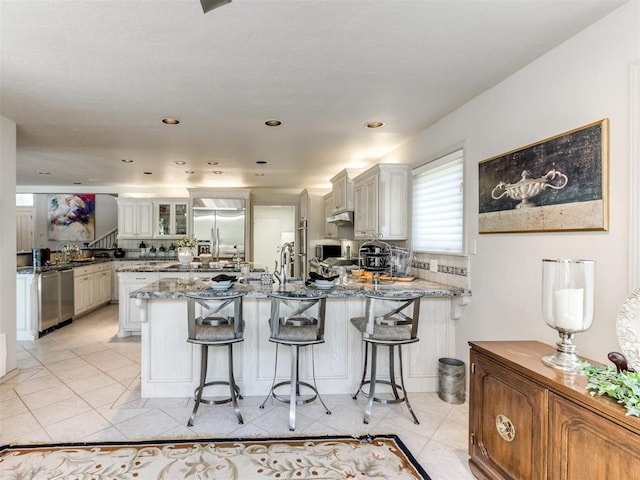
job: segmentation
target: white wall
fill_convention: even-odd
[[[596,261],[596,312],[592,329],[576,336],[579,353],[605,363],[608,351],[619,350],[615,328],[616,314],[629,289],[630,195],[630,66],[640,58],[639,25],[639,2],[630,2],[488,91],[477,97],[412,139],[383,160],[418,164],[434,158],[463,142],[466,154],[466,218],[469,252],[478,252],[470,257],[471,288],[473,296],[456,327],[456,356],[467,360],[469,340],[535,339],[554,344],[559,336],[542,321],[540,310],[541,284],[541,259],[558,257],[592,259]],[[478,162],[603,118],[610,118],[610,228],[608,232],[538,233],[478,235]]]
[[[15,221],[6,221],[0,231],[0,306],[0,369],[9,372],[17,367],[16,346],[16,261],[16,226]],[[0,211],[7,212],[12,212],[11,219],[15,210],[16,176],[16,124],[7,118],[0,116],[0,161],[4,174],[0,176]],[[0,370],[0,378],[5,372]]]

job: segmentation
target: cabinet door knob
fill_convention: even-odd
[[[496,417],[496,428],[499,434],[505,441],[510,442],[515,439],[516,431],[515,427],[511,421],[506,415],[502,414],[498,414]]]

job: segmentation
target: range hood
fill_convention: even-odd
[[[346,211],[344,212],[338,213],[327,218],[325,222],[335,224],[341,226],[353,226],[353,217],[354,211]]]

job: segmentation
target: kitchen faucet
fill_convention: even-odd
[[[282,245],[280,249],[280,272],[275,271],[274,276],[278,281],[283,288],[286,284],[287,279],[286,272],[286,268],[285,264],[288,251],[290,259],[293,255],[294,243],[292,242],[287,242]],[[277,271],[277,265],[276,268]]]

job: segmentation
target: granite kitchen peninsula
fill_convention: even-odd
[[[390,282],[377,285],[352,282],[327,290],[325,343],[315,347],[315,370],[318,387],[323,394],[354,394],[362,374],[363,347],[359,332],[351,325],[349,318],[364,315],[366,291],[375,290],[399,294],[411,292],[423,294],[418,335],[420,342],[403,349],[407,391],[418,392],[438,391],[438,359],[454,353],[454,324],[471,295],[469,291],[422,280],[410,282]],[[133,314],[137,314],[141,333],[141,394],[143,398],[191,396],[198,383],[200,364],[199,348],[187,342],[187,292],[197,292],[215,296],[217,292],[208,288],[208,280],[191,276],[160,278],[143,287],[129,293]],[[265,395],[271,387],[275,357],[275,344],[269,342],[270,292],[282,289],[278,284],[266,286],[252,280],[249,284],[235,283],[231,289],[243,292],[244,342],[234,345],[234,374],[243,395]],[[226,349],[209,349],[209,380],[223,380],[226,375]],[[284,348],[278,358],[278,373],[280,379],[288,375],[288,354]],[[312,364],[307,360],[306,353],[300,360],[300,376],[302,380],[310,381]],[[304,293],[315,287],[300,282],[286,284],[284,290]],[[384,360],[379,362],[379,369],[387,367]]]

